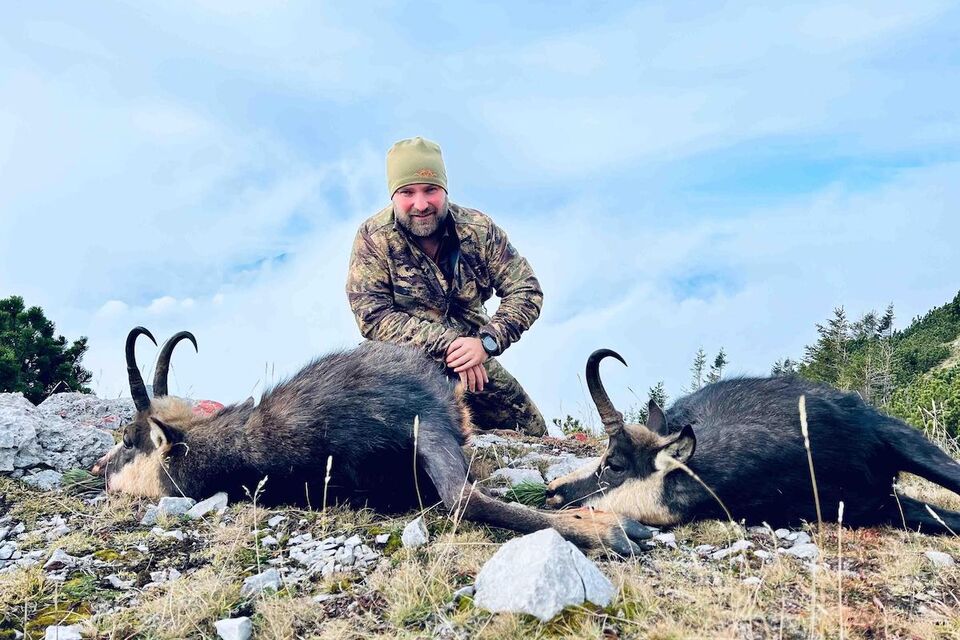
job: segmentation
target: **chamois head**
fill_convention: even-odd
[[[654,487],[662,477],[676,467],[673,461],[686,463],[694,453],[695,439],[692,427],[688,425],[676,433],[670,433],[663,410],[652,399],[648,406],[648,419],[646,424],[625,424],[623,415],[615,409],[604,388],[599,376],[599,364],[603,358],[610,356],[627,365],[620,355],[610,349],[600,349],[591,354],[586,365],[586,377],[588,388],[609,438],[608,447],[596,466],[588,466],[555,480],[548,485],[547,506],[558,508],[566,505],[612,507],[611,500],[634,500],[655,501],[660,498]]]
[[[172,351],[181,340],[189,339],[197,350],[196,338],[189,332],[183,331],[171,337],[163,346],[158,357],[153,386],[154,398],[150,399],[135,359],[135,344],[138,337],[144,335],[157,344],[151,333],[143,327],[136,327],[127,335],[125,351],[130,390],[137,412],[133,420],[121,428],[122,441],[98,461],[92,473],[106,475],[106,489],[154,497],[171,494],[173,487],[167,487],[160,466],[162,461],[174,446],[184,438],[180,427],[186,427],[194,418],[190,404],[169,395],[167,382]]]

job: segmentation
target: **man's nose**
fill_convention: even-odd
[[[430,206],[429,202],[426,197],[422,195],[419,195],[414,197],[414,207],[419,211],[424,211]]]

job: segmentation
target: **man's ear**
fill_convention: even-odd
[[[691,425],[686,425],[680,432],[670,439],[670,441],[658,451],[654,461],[655,467],[659,470],[667,469],[673,466],[672,461],[677,461],[686,465],[694,453],[696,445],[696,438],[693,429]]]
[[[164,446],[175,444],[183,439],[183,433],[175,427],[166,423],[155,417],[151,417],[149,437],[155,448],[159,449]]]
[[[666,419],[664,412],[654,399],[650,399],[648,405],[648,417],[646,427],[655,433],[666,435],[668,434]]]

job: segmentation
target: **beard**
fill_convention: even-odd
[[[397,220],[401,226],[413,236],[421,238],[429,237],[437,233],[441,225],[446,219],[448,215],[448,207],[446,201],[439,207],[429,206],[422,211],[412,208],[406,213],[395,211]]]

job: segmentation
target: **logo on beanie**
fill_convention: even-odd
[[[437,176],[436,172],[431,169],[427,168],[422,168],[415,172],[415,175],[422,178],[436,178]]]

